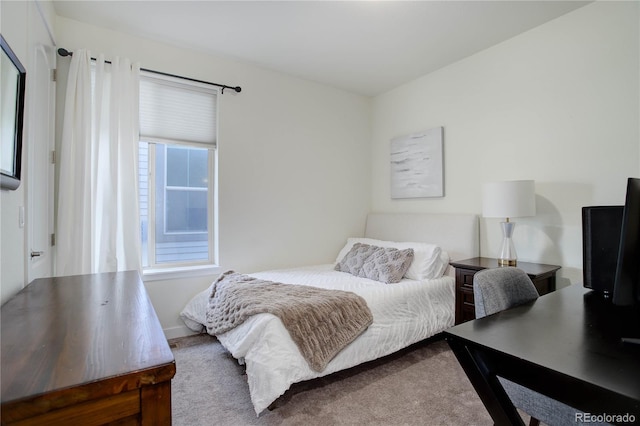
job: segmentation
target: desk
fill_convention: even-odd
[[[498,425],[523,425],[522,421],[495,375],[501,376],[590,414],[632,414],[640,422],[640,346],[621,343],[620,337],[640,337],[640,309],[618,309],[603,301],[600,296],[579,285],[572,285],[539,298],[535,301],[500,313],[464,323],[447,330],[445,336],[454,353],[494,421]]]
[[[110,423],[121,425],[171,425],[171,379],[175,373],[174,358],[137,271],[39,279],[35,280],[3,305],[1,311],[1,424],[86,425],[99,425]]]

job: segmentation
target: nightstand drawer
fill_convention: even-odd
[[[474,295],[473,291],[468,291],[465,289],[461,289],[459,292],[460,297],[463,304],[466,305],[470,306],[475,309],[474,306]]]
[[[471,289],[472,291],[473,287],[473,278],[476,271],[472,271],[462,270],[460,276],[461,274],[461,284],[463,287],[467,287]]]

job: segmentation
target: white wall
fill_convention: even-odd
[[[370,99],[260,68],[118,33],[59,17],[55,26],[59,45],[72,51],[84,47],[113,59],[117,54],[138,61],[145,68],[242,87],[240,95],[226,90],[220,101],[219,156],[219,247],[221,268],[245,272],[298,265],[332,262],[348,235],[362,234],[366,215],[370,207]],[[206,276],[197,278],[146,282],[147,288],[166,333],[172,336],[181,332],[182,323],[177,314],[195,293],[207,287],[214,277]]]
[[[22,288],[24,284],[24,229],[18,227],[18,209],[25,204],[25,186],[23,181],[16,191],[0,190],[1,225],[0,230],[0,284],[2,303]],[[26,26],[28,14],[27,3],[7,2],[1,2],[0,9],[2,35],[26,68],[27,44],[27,35]]]
[[[560,275],[579,282],[581,263],[580,206],[622,203],[626,176],[640,176],[638,3],[595,3],[373,99],[369,99],[252,66],[125,35],[62,18],[56,19],[57,44],[70,50],[86,47],[110,57],[118,55],[140,61],[143,67],[243,87],[243,93],[225,92],[220,104],[220,267],[246,272],[262,269],[331,261],[347,235],[361,234],[365,215],[372,206],[374,211],[481,212],[480,185],[489,180],[529,178],[537,180],[538,216],[518,220],[515,237],[520,259],[563,265]],[[445,127],[445,197],[440,199],[391,200],[389,196],[389,139],[436,126]],[[2,191],[1,266],[2,302],[24,285],[24,233],[17,225],[17,208],[25,202],[21,189],[11,192]],[[191,297],[210,283],[212,275],[195,278],[146,282],[149,293],[167,334],[176,335],[183,331],[178,312]],[[28,47],[28,3],[3,1],[2,6],[2,31],[20,57]],[[485,220],[482,225],[482,255],[495,255],[500,238],[497,220]]]
[[[29,78],[34,58],[33,51],[29,46],[36,41],[30,36],[37,27],[44,26],[51,29],[54,12],[50,2],[0,1],[1,33],[27,71],[27,79],[23,141],[23,151],[21,183],[18,189],[14,191],[0,190],[0,303],[4,303],[26,285],[26,252],[28,248],[25,239],[25,228],[19,227],[19,208],[26,208],[26,192],[28,184],[28,161],[24,154],[29,150],[28,143],[35,143],[30,132],[37,126],[46,124],[32,122],[29,115],[30,107],[29,93],[33,90],[33,83]],[[26,226],[31,226],[27,221]]]
[[[532,179],[536,180],[537,216],[518,219],[514,239],[520,260],[563,265],[559,275],[574,281],[581,281],[582,254],[581,227],[581,207],[589,205],[623,204],[627,176],[640,176],[639,83],[639,4],[635,2],[599,2],[585,7],[375,98],[373,112],[372,206],[374,211],[416,211],[481,213],[481,187],[484,182],[515,179]],[[445,165],[445,198],[435,199],[391,200],[389,189],[389,139],[430,128],[444,125]],[[496,257],[502,234],[497,219],[485,219],[481,226],[481,252],[483,256]]]

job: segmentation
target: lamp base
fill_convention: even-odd
[[[501,266],[517,266],[517,260],[515,259],[498,259],[498,265]]]
[[[505,222],[501,222],[503,233],[503,238],[502,245],[498,259],[498,266],[517,266],[517,258],[515,248],[513,244],[512,237],[513,231],[515,226],[515,222],[509,222],[508,220]]]

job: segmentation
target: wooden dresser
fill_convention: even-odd
[[[39,279],[34,281],[1,307],[1,424],[96,425],[115,423],[119,425],[171,425],[171,380],[175,373],[175,361],[138,273],[134,271]]]

